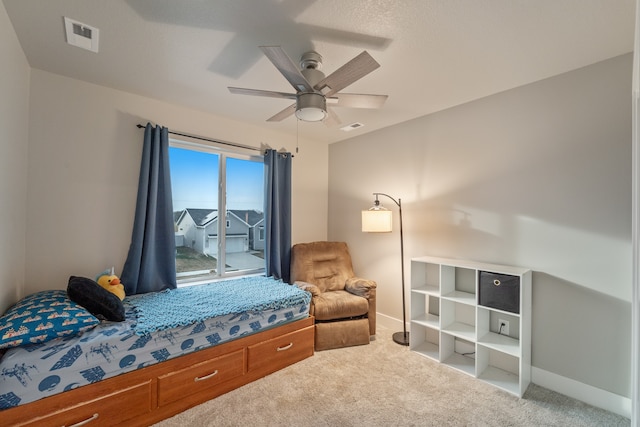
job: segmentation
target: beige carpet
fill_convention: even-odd
[[[483,426],[630,426],[630,420],[532,384],[521,399],[409,351],[391,340],[391,331],[379,327],[377,338],[370,345],[318,352],[310,358],[175,416],[155,425],[159,427],[208,426]]]

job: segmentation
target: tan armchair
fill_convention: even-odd
[[[313,242],[297,244],[292,247],[290,271],[290,282],[311,293],[310,315],[315,316],[315,350],[323,350],[348,346],[368,344],[376,331],[376,282],[354,276],[351,259],[346,242]]]

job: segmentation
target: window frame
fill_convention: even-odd
[[[189,286],[208,283],[235,277],[258,275],[264,275],[266,271],[266,264],[261,268],[230,272],[226,272],[226,237],[229,220],[227,216],[226,196],[227,178],[226,167],[228,158],[264,163],[264,157],[260,154],[251,153],[252,150],[238,147],[233,149],[219,144],[211,143],[194,142],[185,137],[186,139],[170,137],[169,142],[169,147],[195,151],[218,155],[218,212],[217,231],[218,235],[217,264],[223,268],[217,267],[215,273],[205,276],[200,276],[196,278],[182,277],[176,277],[178,287]],[[264,216],[264,206],[262,210]]]

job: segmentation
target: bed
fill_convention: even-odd
[[[0,415],[3,425],[86,425],[149,425],[308,357],[313,355],[313,319],[308,315],[310,296],[297,288],[268,277],[237,279],[200,286],[125,298],[123,305],[126,314],[123,322],[101,321],[78,332],[33,344],[24,344],[9,348],[0,360]],[[64,303],[65,291],[48,291],[45,296],[51,300],[57,298]],[[70,319],[85,319],[76,313]]]

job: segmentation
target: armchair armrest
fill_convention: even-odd
[[[375,281],[370,280],[358,277],[353,277],[346,280],[345,285],[345,290],[355,295],[363,297],[369,299],[371,291],[372,290],[377,288],[377,285]]]
[[[295,281],[294,284],[296,286],[300,289],[308,292],[311,293],[312,297],[316,297],[320,295],[321,291],[319,287],[313,284],[307,282],[299,281]]]

